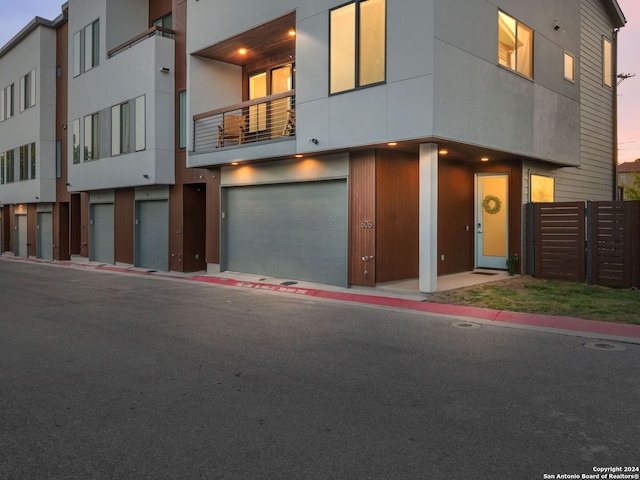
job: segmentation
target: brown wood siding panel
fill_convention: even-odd
[[[89,226],[90,206],[89,202],[90,198],[88,193],[84,192],[80,194],[81,202],[80,200],[81,239],[81,243],[80,256],[88,258],[89,246]]]
[[[11,251],[11,244],[12,232],[11,221],[12,213],[9,206],[5,205],[2,209],[2,222],[0,226],[2,229],[2,245],[0,245],[0,254],[6,251]]]
[[[419,273],[419,162],[415,154],[386,150],[377,150],[376,158],[376,283],[418,277]]]
[[[81,194],[72,194],[70,200],[70,255],[79,255],[81,252],[82,235],[81,234],[82,229],[81,210]]]
[[[474,176],[472,167],[467,164],[446,162],[446,160],[439,160],[438,187],[439,196],[438,205],[438,275],[444,275],[474,270]]]
[[[564,203],[539,203],[534,205],[535,239],[535,276],[539,278],[578,281],[583,281],[585,277],[585,206],[583,202],[566,202]]]
[[[640,253],[637,247],[640,243],[640,202],[592,202],[591,207],[591,227],[592,282],[596,284],[605,286],[627,288],[640,286]]]
[[[115,203],[114,207],[115,225],[115,261],[130,264],[134,264],[134,203],[135,193],[134,189],[121,189],[115,191]]]
[[[56,76],[56,140],[60,140],[61,146],[61,177],[56,179],[56,198],[57,202],[69,202],[71,195],[67,190],[68,174],[67,155],[68,119],[68,25],[66,22],[59,27],[56,33],[57,37],[56,52],[56,65],[60,67],[61,75],[58,79]],[[59,244],[61,250],[67,251],[69,248],[68,242],[66,245]],[[59,220],[54,218],[54,230],[56,227],[55,223]]]
[[[70,260],[70,206],[69,202],[59,202],[54,205],[54,260]]]
[[[363,257],[368,256],[377,257],[376,246],[376,216],[375,205],[376,201],[375,186],[375,150],[359,152],[353,152],[350,156],[349,189],[349,238],[348,283],[352,285],[374,286],[376,281],[376,259],[363,261]]]
[[[28,204],[27,207],[27,255],[36,257],[37,253],[37,204]]]
[[[185,272],[192,272],[206,269],[206,260],[205,256],[206,242],[206,203],[207,193],[205,184],[198,184],[194,185],[185,185],[184,190],[183,211],[184,237],[184,253],[183,260]]]
[[[149,23],[148,27],[152,27],[152,22],[164,16],[169,13],[172,13],[172,0],[149,0]]]
[[[206,190],[206,259],[207,263],[216,264],[220,264],[220,218],[221,214],[220,199],[220,169],[211,169],[206,176],[207,181]]]

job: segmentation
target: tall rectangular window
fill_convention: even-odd
[[[28,168],[28,146],[24,145],[19,148],[19,180],[21,181],[29,179]]]
[[[564,78],[574,83],[575,79],[575,60],[573,56],[565,51],[564,58]]]
[[[98,113],[84,117],[84,161],[94,160],[99,158],[98,119]]]
[[[498,63],[503,66],[523,75],[533,79],[533,31],[515,19],[502,12],[498,12]]]
[[[128,102],[112,107],[112,154],[113,156],[129,152],[130,138],[130,122],[129,103]]]
[[[99,21],[97,20],[84,28],[84,71],[87,71],[99,64]]]
[[[179,94],[179,148],[187,148],[187,132],[188,128],[187,123],[187,92],[182,90]]]
[[[81,31],[79,31],[74,34],[73,39],[73,76],[75,77],[79,76],[82,72],[82,61],[81,35]]]
[[[76,164],[80,163],[80,119],[75,119],[72,123],[72,137],[73,159],[73,163]]]
[[[14,182],[14,150],[10,150],[6,152],[6,183],[10,183]]]
[[[330,93],[337,93],[365,86],[384,82],[386,77],[386,0],[356,0],[346,5],[330,11]]]
[[[30,144],[30,176],[31,180],[36,179],[36,168],[37,170],[36,161],[36,143],[34,142]]]
[[[14,108],[14,83],[5,88],[5,119],[9,119],[9,118],[13,117],[14,113],[15,113]]]
[[[612,53],[612,45],[611,41],[606,38],[603,38],[603,84],[608,87],[612,87],[613,83],[613,76]]]
[[[5,153],[3,152],[1,153],[0,154],[0,184],[4,184],[5,182]]]
[[[135,152],[145,150],[146,146],[146,104],[145,95],[135,98]]]
[[[35,69],[24,76],[20,78],[20,93],[19,106],[20,112],[32,107],[35,106],[36,87],[35,76]]]
[[[61,178],[62,176],[62,142],[59,138],[56,141],[56,178]]]
[[[0,122],[4,121],[6,117],[5,104],[5,89],[1,89],[3,90],[0,90]]]

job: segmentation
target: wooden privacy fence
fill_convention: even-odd
[[[527,204],[528,270],[534,277],[576,281],[585,281],[589,283],[613,287],[640,287],[640,201],[620,202],[577,202]]]

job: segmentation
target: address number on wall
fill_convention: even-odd
[[[364,229],[372,229],[373,227],[373,222],[369,221],[362,221],[360,226]]]

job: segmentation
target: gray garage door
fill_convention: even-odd
[[[15,254],[20,257],[27,257],[28,242],[27,233],[28,228],[27,217],[26,215],[16,215],[17,227],[17,235],[16,244],[17,250]]]
[[[37,257],[48,260],[53,260],[53,220],[52,213],[44,212],[37,213],[38,218],[37,241]]]
[[[346,180],[237,187],[232,187],[224,189],[223,252],[222,267],[233,271],[248,272],[345,286],[347,282],[347,189]]]
[[[136,266],[157,270],[168,271],[168,230],[169,212],[168,201],[164,200],[156,201],[140,201],[136,203]]]
[[[115,249],[114,245],[115,241],[114,234],[114,208],[113,204],[91,204],[90,255],[90,260],[111,264],[115,263]]]

